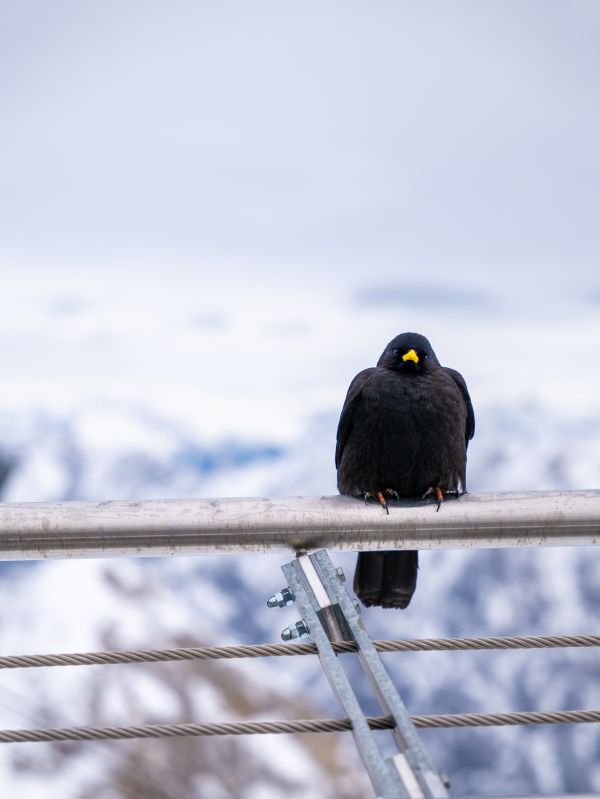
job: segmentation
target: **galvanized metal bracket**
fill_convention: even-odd
[[[300,614],[317,646],[322,667],[335,695],[347,717],[351,719],[354,741],[372,783],[376,795],[382,799],[446,799],[447,791],[440,774],[433,768],[428,755],[392,682],[360,619],[356,608],[326,551],[321,550],[312,554],[301,554],[293,561],[282,567]],[[391,715],[395,722],[393,734],[399,753],[389,759],[384,756],[378,744],[375,731],[371,730],[346,672],[332,646],[332,642],[341,640],[356,642],[356,654],[371,687],[385,715]]]

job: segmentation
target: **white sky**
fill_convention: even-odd
[[[262,427],[279,434],[306,413],[339,405],[352,374],[375,361],[386,342],[404,329],[428,334],[442,361],[464,371],[477,402],[532,397],[575,409],[597,404],[600,289],[600,10],[594,1],[503,0],[497,2],[163,3],[3,3],[0,36],[0,366],[4,375],[0,407],[69,408],[95,397],[149,402],[190,418],[201,416],[210,429]]]

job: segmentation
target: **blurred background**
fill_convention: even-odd
[[[351,377],[374,363],[390,338],[407,329],[428,335],[442,363],[460,369],[469,384],[478,422],[468,464],[470,490],[593,488],[600,482],[599,344],[600,338],[600,7],[592,0],[492,0],[488,2],[150,2],[0,2],[0,371],[0,478],[3,502],[335,493],[333,455],[338,415]],[[274,641],[295,613],[266,611],[264,597],[281,586],[280,557],[247,557],[0,564],[0,651],[4,654]],[[183,799],[366,798],[371,792],[347,735],[53,745],[2,745],[0,753],[1,794],[20,798]],[[3,673],[0,679],[0,728],[335,715],[337,710],[317,665],[307,658],[289,663],[177,664]],[[600,606],[600,573],[594,551],[425,552],[417,594],[406,613],[365,612],[372,637],[593,633]],[[600,667],[593,651],[446,653],[387,656],[387,663],[412,713],[584,708],[600,706]],[[422,732],[435,763],[450,775],[455,796],[600,791],[600,739],[592,725]],[[351,571],[352,556],[333,557]]]

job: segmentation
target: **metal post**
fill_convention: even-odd
[[[322,667],[341,706],[352,722],[354,740],[377,795],[384,799],[444,799],[448,795],[440,775],[435,771],[410,719],[409,715],[361,622],[358,613],[326,551],[322,550],[310,555],[302,554],[282,568],[302,619],[317,646]],[[341,640],[356,642],[358,658],[385,714],[393,716],[395,723],[394,736],[399,752],[392,758],[385,758],[378,745],[375,734],[369,727],[352,686],[330,642]]]

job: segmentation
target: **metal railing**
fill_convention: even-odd
[[[29,503],[0,504],[0,559],[11,560],[75,557],[150,556],[259,552],[294,552],[326,548],[332,550],[409,549],[597,545],[600,541],[600,490],[466,494],[459,499],[447,498],[438,514],[433,502],[414,500],[391,501],[389,517],[377,505],[342,496],[312,497],[140,501]]]
[[[430,760],[415,728],[431,726],[487,726],[499,724],[588,723],[600,722],[600,710],[582,710],[410,717],[380,658],[378,652],[426,649],[524,648],[546,646],[599,646],[600,636],[573,636],[423,641],[371,641],[360,618],[358,608],[346,592],[342,570],[334,568],[325,549],[347,550],[596,545],[600,542],[600,491],[471,494],[445,501],[439,514],[432,503],[408,500],[390,503],[390,514],[349,497],[301,497],[278,499],[225,499],[90,503],[86,502],[0,504],[0,559],[9,560],[73,557],[145,556],[279,551],[296,553],[295,559],[282,567],[288,585],[268,600],[270,608],[295,603],[302,619],[282,634],[284,640],[311,636],[310,652],[316,654],[346,717],[342,719],[315,719],[291,721],[155,725],[28,730],[0,730],[0,743],[111,740],[139,738],[350,730],[376,793],[383,799],[446,799],[448,784]],[[0,657],[0,668],[88,665],[292,654],[282,644],[240,647]],[[356,691],[338,660],[341,653],[355,655],[384,715],[373,719],[364,715]],[[373,730],[392,730],[397,753],[385,758]],[[307,645],[298,644],[296,654],[308,654]]]

